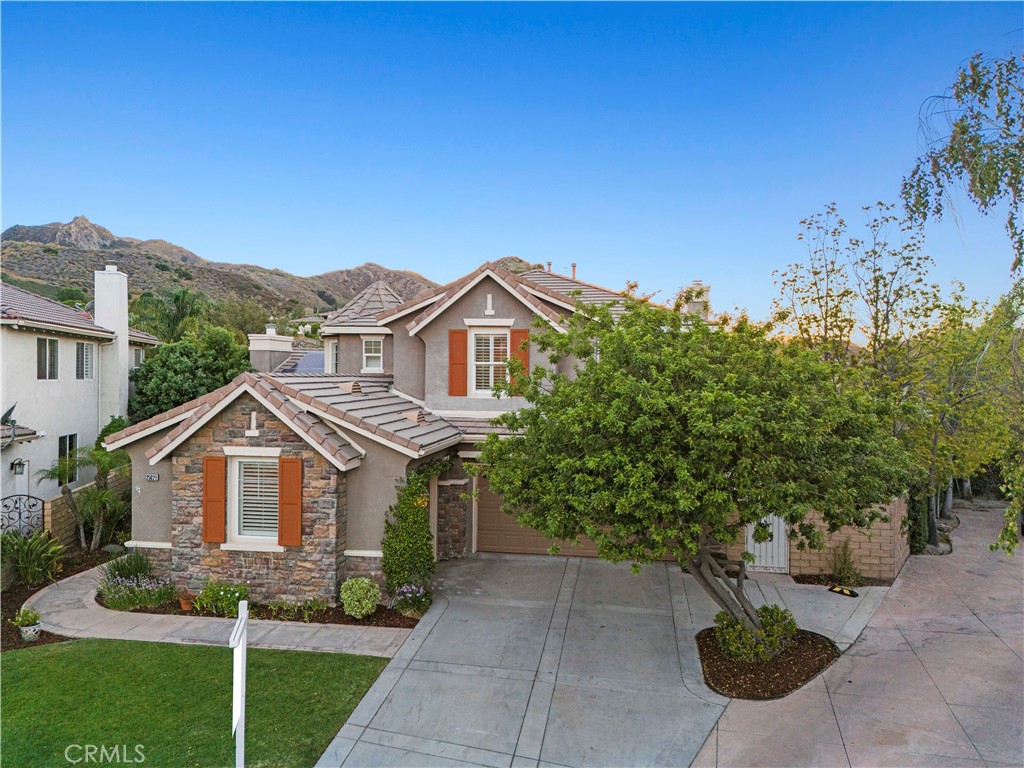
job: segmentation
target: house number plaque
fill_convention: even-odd
[[[158,473],[146,473],[144,478],[148,481],[159,481],[160,477]]]

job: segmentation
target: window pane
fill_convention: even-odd
[[[55,339],[48,339],[49,359],[49,365],[47,373],[47,379],[58,379],[58,341]]]
[[[382,350],[382,340],[364,340],[364,352],[367,354],[381,354]]]
[[[490,336],[484,335],[477,335],[475,338],[475,356],[474,358],[476,362],[491,362],[491,340]]]
[[[364,363],[364,367],[368,370],[382,370],[382,359],[380,355],[366,355]]]
[[[276,536],[278,528],[278,462],[254,461],[245,461],[238,464],[239,486],[239,533],[243,535]]]
[[[76,379],[81,380],[85,378],[85,344],[79,341],[76,345]]]
[[[47,362],[48,358],[47,347],[47,340],[43,338],[37,338],[37,379],[47,379]]]
[[[494,362],[504,361],[508,356],[508,337],[502,334],[493,336],[493,358]]]

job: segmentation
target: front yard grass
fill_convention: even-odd
[[[4,765],[31,766],[69,765],[64,754],[69,745],[126,745],[127,758],[137,760],[135,745],[142,745],[147,766],[233,766],[234,742],[231,732],[232,657],[229,648],[86,639],[3,653],[0,735]],[[311,767],[387,663],[387,659],[340,654],[250,649],[248,653],[246,756],[248,765]],[[72,749],[72,759],[84,753]]]

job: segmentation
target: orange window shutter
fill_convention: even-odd
[[[518,358],[527,372],[529,372],[530,365],[529,358],[529,350],[528,345],[523,344],[529,339],[529,330],[523,329],[512,329],[510,336],[511,353]],[[515,384],[513,379],[513,385]]]
[[[453,396],[466,396],[468,384],[468,330],[449,330],[449,372],[448,395]]]
[[[224,543],[226,539],[226,518],[227,464],[225,456],[208,456],[203,458],[202,533],[202,541],[212,543]]]
[[[302,458],[279,458],[279,499],[278,544],[282,546],[301,546],[302,542]]]

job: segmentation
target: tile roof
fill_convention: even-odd
[[[557,303],[572,304],[575,298],[571,293],[579,290],[579,298],[588,303],[601,304],[613,302],[621,298],[622,293],[542,270],[535,270],[522,274],[513,273],[493,263],[484,263],[481,267],[451,283],[434,290],[424,292],[407,301],[377,315],[377,321],[382,322],[422,306],[421,312],[406,327],[411,329],[429,321],[441,312],[451,299],[485,272],[489,272],[522,298],[539,314],[555,325],[561,325],[563,316],[539,298],[537,294]]]
[[[5,444],[4,447],[14,442],[30,441],[40,436],[36,430],[20,425],[2,424],[0,427],[0,440]]]
[[[70,307],[53,300],[4,283],[0,283],[0,317],[4,320],[19,320],[29,324],[34,322],[65,327],[71,330],[86,331],[93,335],[114,336],[114,332],[96,324],[90,313]]]
[[[177,439],[202,423],[219,402],[234,394],[243,385],[249,386],[278,410],[291,428],[305,433],[343,465],[363,453],[338,433],[331,419],[371,435],[375,439],[424,456],[461,439],[463,433],[445,420],[392,393],[390,377],[373,378],[329,375],[244,373],[225,386],[181,406],[108,436],[105,441],[108,446],[141,437],[141,433],[166,422],[169,427],[179,418],[186,417],[146,452],[151,459],[173,444]]]
[[[503,426],[493,424],[491,418],[483,417],[457,417],[447,416],[446,420],[461,431],[466,436],[485,436],[492,433],[504,435],[508,434],[508,430]]]
[[[338,326],[377,326],[377,315],[401,304],[403,299],[398,295],[383,281],[375,281],[365,288],[339,310],[327,316],[323,324],[325,329]]]
[[[35,323],[65,327],[70,331],[77,330],[86,331],[93,335],[114,337],[114,332],[97,324],[90,313],[5,283],[0,282],[0,317],[4,320],[13,320],[22,321],[28,325]],[[155,345],[161,343],[157,337],[139,330],[129,328],[129,341]]]

